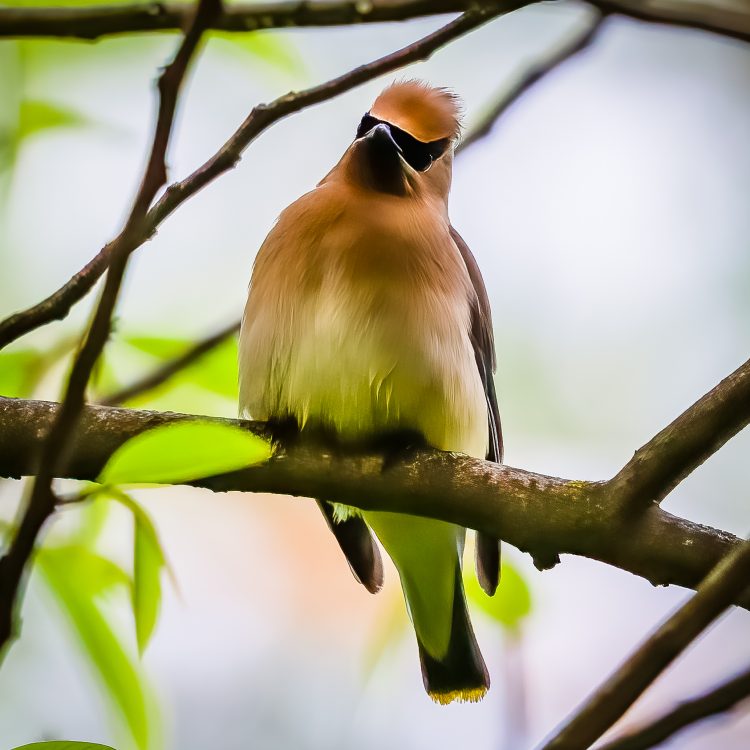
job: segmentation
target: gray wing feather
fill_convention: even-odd
[[[503,459],[503,442],[500,418],[494,381],[496,362],[490,304],[486,289],[477,262],[467,244],[454,228],[450,226],[450,233],[466,265],[474,290],[475,296],[472,302],[470,334],[478,369],[483,385],[487,403],[489,443],[486,459],[500,464]],[[477,532],[476,561],[477,576],[482,587],[489,596],[493,595],[499,582],[500,554],[500,543],[498,539],[482,532]]]

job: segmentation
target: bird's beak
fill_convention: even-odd
[[[386,123],[380,123],[375,127],[366,135],[366,139],[370,139],[373,144],[373,148],[380,150],[389,150],[401,154],[402,150],[393,137],[390,126]]]
[[[371,188],[381,192],[397,195],[402,195],[406,194],[405,169],[406,162],[402,158],[402,149],[394,139],[388,123],[379,123],[373,128],[359,141],[356,151],[357,159],[361,166],[361,178]]]

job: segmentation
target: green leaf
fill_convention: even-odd
[[[519,629],[523,621],[532,611],[532,600],[529,588],[521,574],[511,563],[504,559],[501,565],[501,574],[500,583],[494,597],[488,597],[484,592],[473,574],[467,572],[464,576],[464,583],[469,601],[507,630],[516,633]]]
[[[17,350],[9,352],[4,351],[0,352],[0,395],[19,398],[27,397],[32,395],[40,381],[44,377],[51,367],[70,351],[75,344],[75,339],[65,338],[59,340],[47,350],[43,351],[32,349]]]
[[[131,496],[117,489],[110,488],[111,497],[127,507],[133,515],[135,527],[134,531],[133,586],[132,599],[139,653],[143,654],[156,625],[161,604],[161,572],[167,565],[166,558],[157,532],[149,515]]]
[[[302,75],[305,71],[304,63],[295,46],[287,39],[268,31],[258,32],[237,33],[225,32],[211,32],[210,39],[217,39],[221,42],[220,47],[229,50],[233,50],[256,59],[284,73],[291,75]]]
[[[190,340],[163,337],[143,336],[129,336],[124,338],[128,344],[141,351],[161,359],[171,359],[176,357],[183,353],[190,344]]]
[[[85,123],[85,119],[73,111],[48,102],[26,99],[21,102],[19,113],[17,136],[20,140],[44,130],[81,125]]]
[[[94,743],[69,741],[49,741],[47,742],[39,742],[25,745],[12,749],[15,750],[115,750],[112,747]]]
[[[36,6],[49,7],[90,6],[124,4],[129,0],[4,0],[3,4],[12,7],[34,7]]]
[[[197,385],[211,392],[236,402],[238,397],[238,386],[237,367],[238,353],[237,336],[231,336],[212,350],[206,353],[195,362],[171,378],[162,386],[158,387],[157,392],[163,392],[185,384]],[[162,361],[173,359],[181,355],[196,343],[192,340],[152,337],[125,337],[127,344]],[[149,394],[143,399],[134,399],[135,403],[152,400],[154,394]]]
[[[41,363],[42,357],[39,352],[32,350],[22,350],[9,352],[0,352],[0,395],[8,397],[23,398],[31,394],[37,381],[36,374]]]
[[[267,460],[272,454],[270,443],[237,426],[195,420],[160,426],[133,437],[115,451],[100,474],[98,481],[104,484],[129,484],[140,483],[163,484],[176,484],[240,469]]]
[[[78,545],[41,548],[36,555],[37,566],[77,633],[81,645],[96,669],[113,705],[123,720],[137,746],[143,750],[148,749],[150,732],[146,694],[143,680],[100,608],[98,600],[103,592],[128,579],[113,563]]]

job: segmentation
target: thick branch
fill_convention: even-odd
[[[436,50],[501,14],[509,12],[523,5],[523,0],[502,0],[491,7],[483,6],[471,10],[443,27],[414,43],[329,81],[297,93],[289,93],[269,103],[256,106],[242,124],[216,154],[183,181],[172,184],[128,237],[128,243],[134,242],[136,248],[152,237],[161,222],[185,201],[219,176],[236,166],[246,148],[268,127],[293,113],[335,97],[381,75],[417,61],[428,59]],[[87,265],[51,296],[34,306],[11,316],[0,323],[0,349],[25,334],[52,321],[66,317],[70,310],[93,286],[105,271],[124,240],[121,234],[100,251]]]
[[[674,584],[694,588],[727,552],[740,542],[735,536],[678,518],[653,505],[636,520],[624,519],[606,498],[606,483],[569,481],[484,462],[456,454],[422,451],[384,470],[383,455],[367,451],[342,453],[304,442],[272,459],[268,464],[194,483],[215,491],[272,492],[336,501],[368,509],[379,509],[437,518],[491,533],[536,556],[547,557],[555,553],[570,553],[596,559],[643,577],[655,584]],[[70,452],[66,477],[93,480],[113,451],[129,438],[149,428],[196,417],[186,415],[89,406]],[[58,407],[54,403],[0,398],[0,476],[17,477],[35,472],[34,454]],[[216,419],[236,424],[268,438],[266,424]],[[750,593],[736,599],[741,606],[750,607]]]
[[[597,747],[597,750],[645,750],[659,745],[686,727],[703,720],[731,710],[750,695],[750,669],[748,669],[704,694],[685,701],[649,724]]]
[[[35,455],[38,468],[28,501],[8,552],[0,561],[0,654],[13,634],[12,615],[25,570],[42,527],[55,508],[56,498],[52,490],[52,480],[60,474],[64,474],[72,437],[75,433],[84,407],[85,393],[90,376],[110,334],[111,320],[118,298],[129,256],[138,245],[137,237],[149,207],[159,189],[166,181],[166,155],[180,89],[189,63],[204,31],[221,8],[221,0],[201,0],[191,24],[173,60],[164,70],[158,80],[159,106],[151,150],[142,181],[124,228],[116,242],[112,260],[101,297],[82,345],[74,361],[66,387],[63,401]]]
[[[404,20],[438,14],[463,12],[475,6],[468,0],[377,0],[371,3],[335,0],[303,2],[268,2],[228,6],[217,19],[212,28],[230,32],[244,32],[264,29],[343,25]],[[0,37],[52,36],[94,40],[107,35],[185,29],[190,6],[170,2],[164,3],[153,2],[118,6],[51,8],[26,7],[22,8],[0,8]],[[590,0],[590,4],[605,12],[617,13],[648,22],[660,23],[704,30],[748,41],[750,37],[750,9],[739,6],[732,11],[718,2],[687,2],[679,0]]]
[[[716,565],[697,589],[697,593],[661,625],[587,701],[555,736],[541,750],[579,750],[589,747],[618,720],[646,689],[695,639],[750,586],[750,542],[745,542],[734,549]]]
[[[636,452],[634,456],[611,481],[612,489],[625,511],[636,511],[652,503],[659,503],[689,474],[741,430],[750,423],[750,360],[748,360]]]

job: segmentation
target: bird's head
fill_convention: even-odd
[[[460,132],[460,102],[454,94],[444,88],[434,88],[422,82],[413,80],[394,83],[383,91],[360,121],[355,138],[338,167],[343,168],[346,178],[369,190],[404,197],[416,194],[430,194],[447,202],[451,179],[453,150]]]

